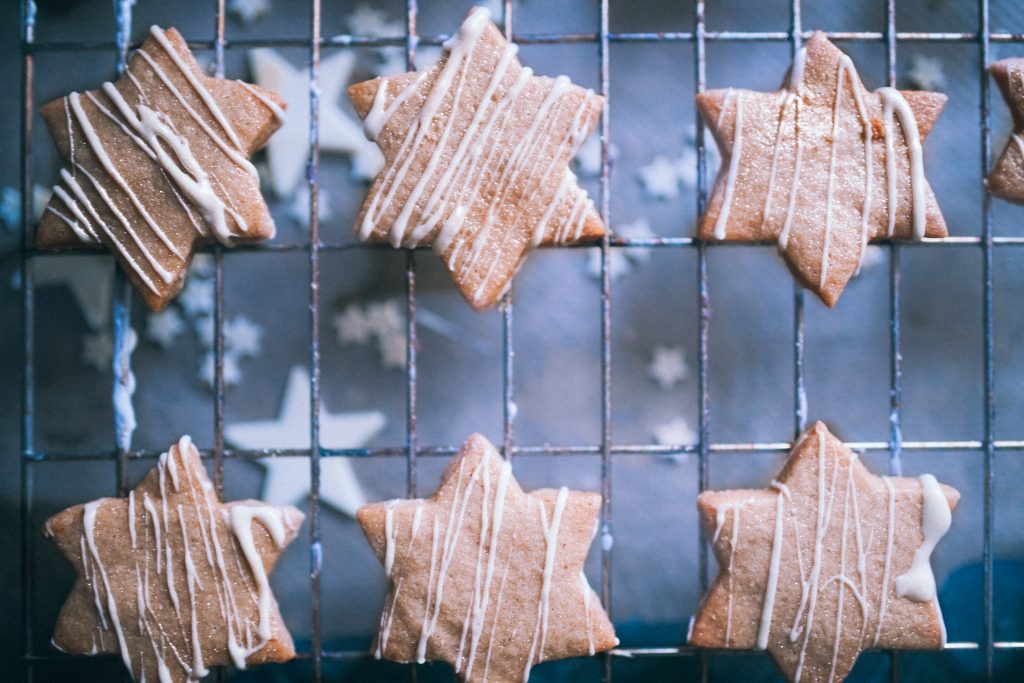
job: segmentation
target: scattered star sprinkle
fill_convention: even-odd
[[[225,352],[223,360],[223,382],[225,387],[237,386],[242,380],[242,373],[237,354]],[[211,351],[204,354],[198,373],[199,378],[209,389],[213,390],[215,386],[215,354]]]
[[[224,340],[226,348],[239,357],[256,357],[260,352],[264,330],[261,326],[240,315],[224,323]]]
[[[619,277],[631,271],[633,265],[638,265],[648,261],[650,256],[650,249],[645,247],[614,247],[609,250],[609,265],[610,277],[614,281]],[[641,217],[630,223],[617,227],[613,231],[616,236],[631,239],[651,238],[656,236],[646,218]],[[594,279],[601,279],[601,249],[591,249],[588,259],[588,272]]]
[[[146,335],[148,339],[156,343],[162,348],[167,349],[171,347],[174,341],[185,329],[184,321],[176,308],[170,307],[156,313],[150,313],[147,317]]]
[[[192,273],[187,280],[183,290],[177,300],[188,318],[196,318],[208,315],[213,312],[215,300],[214,282],[204,277],[196,277],[197,273]]]
[[[244,23],[250,23],[264,16],[270,11],[271,5],[270,0],[229,0],[228,5],[228,11],[235,15]]]
[[[668,446],[691,445],[696,443],[698,439],[696,432],[692,429],[684,418],[680,417],[676,417],[670,421],[654,427],[652,431],[657,444]]]
[[[652,359],[648,367],[649,376],[657,382],[662,389],[670,389],[688,377],[689,370],[685,360],[684,349],[679,346],[670,347],[656,346],[653,352]]]
[[[407,346],[405,318],[400,299],[393,298],[385,301],[372,302],[363,307],[356,303],[349,304],[342,313],[335,315],[334,325],[340,344],[364,344],[375,341],[385,367],[405,368]]]
[[[640,168],[637,172],[638,179],[647,195],[653,199],[662,200],[674,199],[679,193],[679,164],[663,155],[657,155],[651,164]]]
[[[907,73],[907,79],[910,85],[917,89],[933,91],[938,91],[946,88],[947,82],[941,59],[918,54],[911,56],[909,69]]]

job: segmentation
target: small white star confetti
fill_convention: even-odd
[[[97,371],[103,372],[111,369],[111,364],[113,353],[113,341],[111,332],[107,330],[87,334],[82,339],[82,360]]]
[[[678,196],[679,178],[677,171],[677,164],[664,155],[657,155],[651,164],[640,168],[637,172],[637,177],[647,195],[652,198],[660,200],[672,199]]]
[[[229,12],[238,17],[242,22],[249,23],[262,17],[269,12],[271,5],[270,0],[229,0],[228,7]]]
[[[310,448],[310,378],[305,367],[297,366],[291,370],[279,415],[276,419],[229,425],[225,432],[226,439],[236,447],[259,449]],[[322,403],[320,414],[320,436],[322,446],[333,448],[361,448],[384,427],[386,420],[381,412],[330,413]],[[308,459],[282,457],[261,459],[258,463],[267,470],[262,497],[266,502],[281,504],[301,503],[310,493],[310,476]],[[322,502],[349,516],[354,516],[355,511],[367,501],[348,457],[327,457],[320,460],[321,474],[320,498]]]
[[[237,386],[242,381],[242,374],[236,353],[225,353],[223,360],[223,382],[225,387]],[[211,390],[215,388],[215,354],[211,351],[204,354],[198,374],[200,380]]]
[[[918,89],[932,91],[942,91],[946,86],[947,82],[941,59],[918,54],[911,56],[909,69],[907,73],[907,79],[912,86]]]
[[[254,323],[244,316],[239,315],[224,324],[224,341],[226,349],[239,357],[255,357],[260,353],[262,339],[264,332],[262,326]]]
[[[656,381],[662,389],[670,389],[688,377],[689,371],[686,363],[683,348],[677,346],[673,347],[657,346],[653,352],[652,359],[648,367],[649,376]]]
[[[405,368],[407,345],[404,314],[399,299],[395,298],[385,301],[371,302],[363,309],[357,304],[349,304],[342,313],[335,316],[334,324],[339,342],[343,344],[365,344],[374,339],[385,367]]]
[[[157,313],[151,313],[147,316],[146,337],[165,349],[170,348],[175,340],[186,328],[179,312],[174,307],[169,307]]]
[[[195,276],[199,274],[194,272],[189,276],[183,289],[177,300],[187,317],[194,318],[208,315],[213,311],[215,300],[214,281]]]
[[[602,169],[602,149],[600,136],[595,134],[588,137],[577,153],[573,162],[578,172],[581,177],[599,177]],[[609,149],[610,161],[614,161],[618,154],[618,146],[612,142]]]
[[[650,256],[650,249],[645,247],[617,247],[609,250],[609,266],[610,276],[613,281],[620,276],[630,272],[632,265],[638,265],[648,261]],[[640,217],[630,223],[617,227],[613,231],[616,236],[631,239],[651,238],[656,236],[646,218]],[[597,249],[591,249],[588,264],[588,273],[597,280],[601,277],[601,251]]]
[[[688,445],[695,444],[697,440],[697,435],[683,417],[677,417],[669,421],[653,428],[653,435],[657,444],[669,446]]]

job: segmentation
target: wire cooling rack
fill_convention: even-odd
[[[501,304],[503,335],[503,449],[505,456],[598,455],[600,460],[602,504],[600,520],[602,538],[610,538],[613,524],[613,457],[618,455],[694,453],[700,490],[708,487],[710,457],[717,452],[787,452],[790,442],[713,443],[709,430],[712,404],[708,389],[708,344],[711,294],[707,275],[707,250],[719,247],[688,237],[625,239],[606,235],[601,242],[600,324],[601,422],[600,443],[583,446],[536,446],[516,444],[514,430],[514,307],[512,293]],[[995,642],[993,610],[993,502],[994,462],[997,451],[1024,451],[1024,440],[994,440],[993,254],[996,247],[1024,245],[1024,237],[993,235],[990,193],[984,192],[980,236],[931,239],[911,244],[889,243],[890,258],[888,315],[890,382],[890,428],[888,441],[850,442],[851,448],[888,452],[890,474],[900,475],[903,451],[968,451],[982,454],[983,536],[983,616],[980,642],[948,642],[946,649],[981,650],[986,680],[993,677],[995,650],[1024,650],[1024,642]],[[612,444],[612,303],[611,250],[628,247],[693,249],[697,252],[699,432],[696,445]],[[902,439],[901,272],[902,250],[974,245],[983,253],[982,285],[984,421],[982,440],[910,441]],[[116,0],[117,30],[113,42],[36,42],[34,1],[22,0],[22,113],[20,149],[23,240],[21,249],[23,356],[21,485],[22,631],[26,678],[31,681],[36,666],[59,656],[34,651],[33,518],[34,464],[46,461],[87,460],[115,461],[118,495],[128,491],[127,463],[157,456],[156,452],[130,449],[130,433],[111,450],[95,452],[56,452],[36,449],[34,436],[35,372],[35,310],[32,277],[34,249],[31,217],[34,57],[43,52],[114,51],[119,72],[124,69],[130,47],[132,0]],[[222,495],[225,458],[253,460],[276,455],[309,455],[311,474],[308,547],[310,560],[311,648],[299,656],[311,660],[314,681],[322,680],[324,661],[368,657],[368,652],[324,650],[321,622],[321,588],[320,459],[328,457],[404,457],[407,495],[418,496],[417,464],[421,457],[453,455],[457,447],[421,445],[417,429],[417,253],[406,251],[405,274],[407,326],[406,444],[394,448],[231,450],[224,444],[224,275],[222,247],[210,246],[215,261],[214,434],[212,447],[201,452],[213,462],[216,491]],[[311,106],[308,173],[310,234],[307,242],[242,246],[242,252],[306,252],[309,260],[309,297],[310,443],[320,444],[320,257],[323,252],[380,248],[374,245],[322,242],[318,216],[318,113],[320,56],[322,47],[404,47],[409,68],[414,68],[418,45],[440,45],[448,36],[417,34],[417,0],[405,0],[405,36],[321,36],[321,1],[311,0],[311,39],[226,40],[225,35],[225,0],[216,0],[216,29],[214,41],[189,41],[192,47],[214,50],[216,76],[223,76],[226,48],[273,47],[308,47],[309,94]],[[600,128],[602,156],[598,205],[605,224],[609,226],[610,172],[610,43],[681,43],[693,45],[696,92],[703,90],[706,82],[706,47],[709,42],[789,42],[794,56],[809,33],[802,28],[800,0],[790,0],[788,31],[742,32],[705,30],[705,2],[696,1],[691,32],[610,32],[608,0],[600,0],[599,25],[595,33],[515,33],[511,0],[505,0],[500,25],[519,44],[596,43],[599,90],[606,100]],[[833,41],[883,43],[886,49],[887,85],[896,86],[897,53],[900,42],[976,44],[980,49],[979,138],[983,176],[991,164],[990,83],[986,72],[992,42],[1024,42],[1024,34],[990,32],[988,0],[977,0],[977,32],[897,32],[895,0],[885,0],[885,30],[880,32],[826,32]],[[795,286],[793,298],[793,435],[801,433],[806,421],[804,357],[805,292]],[[113,299],[114,352],[116,385],[127,381],[130,373],[130,286],[119,271]],[[709,659],[729,653],[684,647],[620,647],[603,655],[603,680],[611,681],[615,657],[697,657],[702,680],[707,680]],[[613,551],[611,543],[600,543],[600,595],[603,604],[614,618],[612,594]],[[701,122],[697,119],[697,207],[702,212],[707,195],[708,180]],[[698,546],[701,589],[709,585],[709,550],[701,528],[693,532]],[[899,653],[889,653],[890,680],[899,680]],[[128,417],[115,403],[115,430]]]

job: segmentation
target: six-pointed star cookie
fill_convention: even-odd
[[[925,474],[918,478],[882,477],[871,474],[853,453],[819,421],[799,438],[785,467],[770,489],[705,492],[698,497],[699,511],[721,571],[702,602],[691,628],[690,642],[700,647],[766,649],[790,681],[840,681],[847,675],[863,648],[938,649],[945,643],[945,634],[929,554],[947,530],[960,493]]]
[[[1024,203],[1024,123],[1024,58],[1011,58],[998,61],[989,66],[989,71],[999,88],[1011,112],[1013,123],[1013,130],[1010,135],[1010,139],[989,175],[986,182],[995,196],[1017,203]]]
[[[248,160],[282,122],[285,103],[270,91],[238,81],[205,77],[178,31],[154,26],[139,50],[134,53],[123,75],[114,83],[104,83],[100,90],[72,94],[44,105],[40,112],[66,165],[40,223],[36,238],[40,248],[61,248],[100,244],[113,252],[151,310],[161,309],[181,288],[195,244],[215,239],[227,244],[272,238],[275,227],[260,192],[257,171]]]
[[[267,579],[283,549],[294,539],[304,516],[293,507],[267,505],[257,501],[219,502],[196,450],[187,436],[162,455],[158,464],[126,498],[105,498],[69,508],[48,519],[44,529],[75,568],[77,580],[61,611],[51,643],[60,650],[74,654],[119,653],[135,679],[176,683],[202,678],[209,666],[233,663],[235,667],[293,659],[295,652]]]
[[[429,70],[355,84],[348,90],[368,136],[379,143],[386,163],[371,187],[355,226],[362,240],[388,241],[394,246],[433,245],[468,303],[479,310],[495,304],[508,288],[528,249],[543,244],[565,243],[601,237],[604,229],[599,215],[567,165],[596,124],[602,110],[602,97],[569,83],[568,77],[536,77],[516,59],[517,47],[504,39],[485,8],[475,7],[446,47],[440,62]]]
[[[583,564],[595,531],[601,498],[598,494],[547,489],[524,493],[511,473],[511,468],[483,436],[473,434],[450,464],[434,497],[424,500],[397,500],[363,506],[357,515],[372,549],[383,565],[392,585],[382,613],[374,656],[405,662],[443,660],[453,664],[462,681],[526,681],[532,666],[547,660],[592,654],[617,645],[612,626],[583,573]]]
[[[818,32],[802,48],[783,87],[774,93],[729,89],[707,91],[696,96],[698,108],[721,150],[723,162],[699,230],[701,239],[735,241],[775,240],[794,277],[833,307],[850,278],[856,273],[868,242],[874,239],[940,237],[947,235],[945,223],[924,173],[921,147],[947,99],[944,94],[883,88],[868,93],[849,58]]]

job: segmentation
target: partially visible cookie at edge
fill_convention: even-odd
[[[227,245],[268,239],[274,235],[274,224],[261,194],[257,172],[249,158],[282,123],[286,104],[274,92],[240,81],[206,76],[193,58],[183,37],[173,28],[165,30],[154,26],[120,78],[95,90],[72,94],[44,105],[40,111],[65,165],[36,233],[36,245],[43,249],[101,247],[111,250],[150,309],[160,310],[181,289],[195,245],[217,240]]]
[[[239,668],[269,662],[284,662],[295,657],[295,649],[267,580],[285,547],[296,537],[304,515],[293,507],[269,505],[255,500],[220,503],[194,446],[185,436],[162,455],[157,466],[124,498],[104,498],[65,509],[45,522],[44,531],[75,569],[76,581],[64,604],[54,630],[52,645],[63,652],[82,655],[118,653],[135,680],[183,683],[203,678],[211,666],[231,664]]]
[[[1024,205],[1024,136],[1024,67],[1024,58],[1007,58],[989,65],[989,72],[999,88],[1012,116],[1013,127],[1006,145],[989,174],[986,181],[993,195],[1005,200]]]
[[[398,500],[366,505],[356,515],[390,582],[373,650],[375,657],[404,662],[442,660],[451,663],[462,681],[521,682],[528,678],[533,667],[549,660],[596,654],[614,647],[618,642],[606,613],[583,573],[583,564],[597,527],[601,498],[598,494],[551,488],[525,493],[512,474],[511,466],[482,435],[472,435],[450,463],[434,496],[428,499]]]

